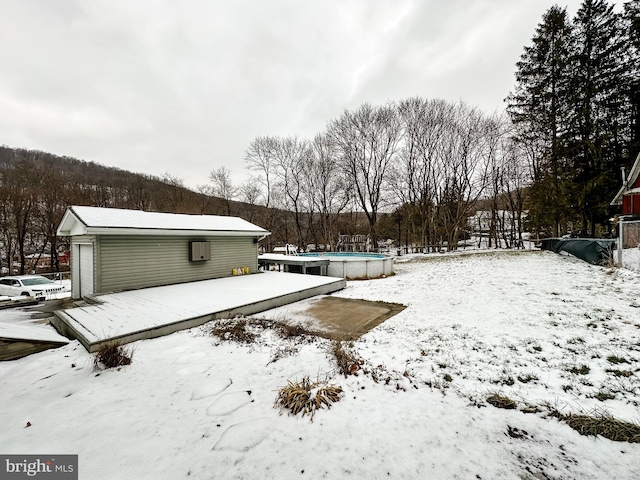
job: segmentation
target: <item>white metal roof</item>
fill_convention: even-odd
[[[207,215],[174,214],[121,209],[81,206],[73,206],[68,208],[58,228],[58,235],[67,236],[101,234],[120,235],[138,235],[142,234],[169,235],[195,235],[248,236],[261,237],[271,234],[266,230],[238,217]]]

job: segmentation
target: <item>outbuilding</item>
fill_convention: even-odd
[[[144,288],[255,273],[258,271],[258,241],[271,233],[266,230],[240,218],[224,216],[175,214],[83,206],[73,206],[68,208],[58,229],[58,236],[70,236],[71,258],[72,296],[76,300],[88,295]]]
[[[623,184],[611,203],[611,205],[621,205],[622,208],[621,215],[640,215],[640,153],[639,153],[628,175],[625,175],[623,170]]]

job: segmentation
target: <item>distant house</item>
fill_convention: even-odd
[[[622,205],[621,215],[640,215],[640,153],[639,153],[631,170],[627,176],[623,175],[623,184],[611,203],[611,205]]]
[[[521,219],[510,210],[497,210],[493,212],[489,210],[477,210],[474,215],[468,218],[468,229],[475,235],[480,237],[493,234],[498,238],[510,238],[515,239],[518,234],[521,230]],[[527,210],[520,213],[524,217],[528,214]]]
[[[519,225],[519,219],[513,215],[513,212],[509,210],[497,210],[493,212],[489,210],[477,210],[474,215],[468,218],[468,226],[471,232],[478,235],[487,234],[492,231],[493,226],[501,236],[505,232],[511,231],[512,227],[517,232]]]
[[[51,266],[51,255],[44,253],[33,253],[35,254],[25,255],[25,259],[27,260],[29,267],[34,269],[39,268],[46,268]]]
[[[70,237],[72,289],[72,298],[77,299],[87,295],[188,282],[258,272],[258,241],[271,233],[240,218],[223,216],[174,214],[81,206],[71,206],[66,212],[58,229],[58,235]]]

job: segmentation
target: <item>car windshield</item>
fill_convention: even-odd
[[[53,284],[54,282],[43,277],[39,278],[32,278],[22,279],[22,282],[24,286],[31,286],[47,284]]]

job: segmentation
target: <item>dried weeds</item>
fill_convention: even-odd
[[[248,326],[254,324],[256,322],[250,322],[247,318],[238,317],[231,319],[218,321],[210,328],[210,334],[217,337],[221,340],[247,344],[255,342],[258,334],[248,328]]]
[[[517,409],[517,403],[509,398],[498,393],[494,393],[487,397],[486,402],[497,408],[508,409]]]
[[[590,414],[572,414],[564,415],[554,410],[551,415],[560,419],[583,436],[595,436],[599,435],[610,440],[615,441],[634,443],[640,443],[640,424],[616,419],[608,412],[599,410],[595,410]]]
[[[358,375],[358,372],[364,363],[363,359],[359,358],[355,351],[352,350],[352,347],[347,346],[345,342],[335,341],[331,343],[330,352],[335,359],[338,368],[338,372],[346,377],[350,375]]]
[[[94,370],[98,370],[121,367],[131,364],[134,352],[134,349],[130,346],[126,347],[115,341],[103,344],[93,355],[93,360]]]
[[[273,408],[278,408],[282,411],[287,409],[292,416],[302,412],[302,416],[309,414],[312,422],[316,411],[326,407],[328,410],[332,404],[340,400],[343,395],[341,386],[329,384],[325,381],[311,381],[309,377],[305,376],[302,380],[296,383],[289,381],[287,386],[280,388]]]

